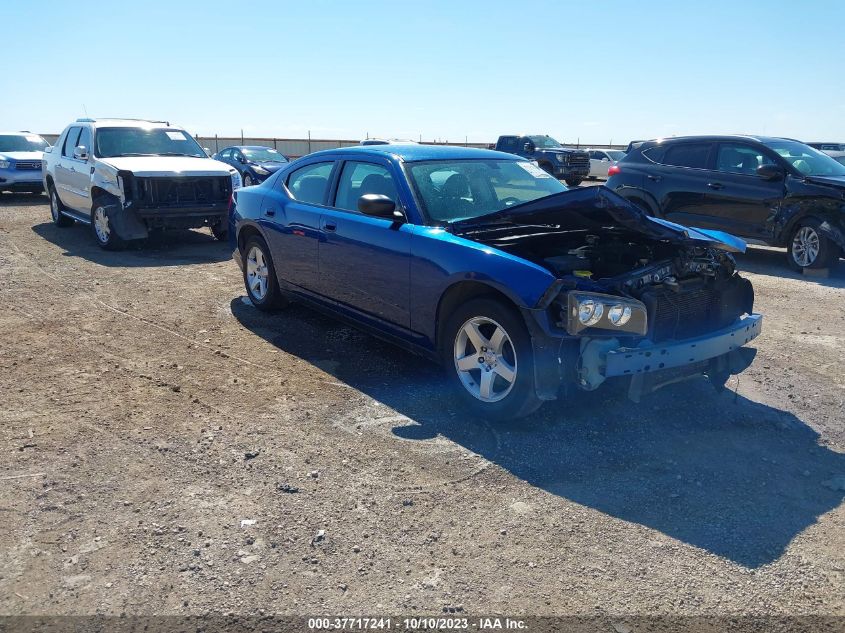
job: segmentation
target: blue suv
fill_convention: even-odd
[[[42,193],[44,189],[42,178],[43,152],[49,145],[41,136],[24,131],[20,132],[0,133],[0,191]]]

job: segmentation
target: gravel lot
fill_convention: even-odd
[[[113,254],[100,251],[85,227],[54,228],[45,198],[4,194],[0,200],[0,400],[0,614],[284,613],[437,614],[442,612],[529,614],[845,614],[845,264],[824,280],[789,273],[779,250],[753,248],[739,263],[755,284],[758,310],[767,315],[755,365],[720,396],[703,380],[674,385],[633,405],[613,388],[549,406],[528,420],[500,427],[468,418],[459,411],[436,367],[301,307],[268,318],[244,302],[240,274],[226,247],[201,230],[168,234],[142,249]]]

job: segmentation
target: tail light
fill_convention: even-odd
[[[620,174],[621,172],[621,168],[617,165],[613,165],[608,168],[608,177]]]
[[[235,206],[235,202],[234,191],[230,196],[228,207],[228,217],[231,218],[233,214],[233,211]]]

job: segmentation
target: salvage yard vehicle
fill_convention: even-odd
[[[695,136],[658,140],[642,144],[611,169],[607,186],[651,215],[684,224],[730,232],[754,243],[787,248],[789,265],[796,269],[828,267],[840,257],[845,247],[845,166],[824,153],[798,141],[782,138],[743,136]]]
[[[228,207],[232,192],[242,184],[237,170],[221,162],[210,159],[188,132],[167,122],[126,119],[86,119],[79,119],[64,130],[53,148],[46,149],[43,183],[49,196],[53,222],[60,227],[70,226],[76,221],[90,225],[97,243],[106,250],[121,249],[127,241],[147,238],[150,230],[166,228],[197,228],[207,226],[218,239],[226,239]]]
[[[498,138],[495,149],[499,151],[511,153],[537,162],[540,167],[556,178],[563,180],[570,186],[578,186],[590,173],[590,157],[586,151],[564,147],[557,141],[548,135],[516,136],[503,135]]]
[[[752,284],[737,274],[731,253],[744,250],[743,241],[723,233],[692,229],[647,216],[642,210],[602,186],[571,190],[528,160],[496,151],[455,147],[381,145],[320,151],[295,161],[260,184],[234,193],[230,219],[230,238],[250,302],[261,311],[275,310],[292,298],[331,313],[411,351],[442,362],[465,402],[479,415],[498,420],[523,416],[572,389],[594,390],[611,377],[628,381],[629,395],[635,399],[667,383],[704,374],[718,388],[749,365],[756,351],[743,346],[761,333],[762,317],[754,313]]]
[[[222,149],[211,157],[232,166],[240,173],[243,186],[251,186],[261,182],[289,162],[288,158],[272,148],[261,146],[233,146]]]
[[[0,132],[0,191],[39,193],[43,191],[42,176],[43,151],[50,146],[41,136],[24,131],[21,132]]]
[[[614,165],[626,155],[622,150],[606,149],[589,149],[588,152],[590,159],[590,164],[589,179],[607,179],[609,168]]]

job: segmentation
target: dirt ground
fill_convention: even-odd
[[[766,316],[756,362],[720,396],[703,380],[674,385],[634,405],[613,389],[550,404],[528,420],[497,426],[464,416],[435,366],[298,306],[268,318],[243,301],[242,278],[226,247],[201,230],[171,233],[140,249],[111,254],[99,250],[86,227],[57,228],[50,223],[46,198],[4,194],[0,200],[0,447],[0,614],[370,613],[645,614],[845,614],[845,263],[826,279],[804,278],[787,270],[782,251],[755,248],[738,260],[757,291],[757,309]]]

